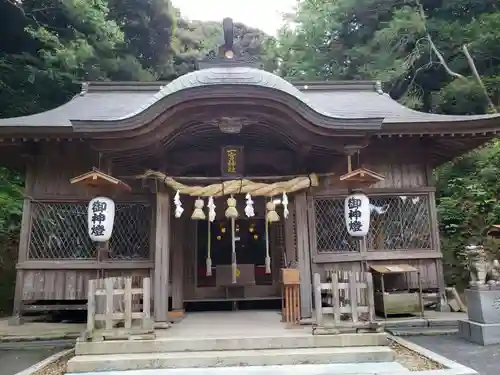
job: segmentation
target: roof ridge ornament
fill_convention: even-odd
[[[223,19],[222,24],[224,41],[223,45],[219,47],[218,51],[213,50],[208,53],[206,57],[198,61],[197,64],[197,69],[204,69],[220,67],[248,67],[261,69],[263,65],[258,58],[238,49],[240,48],[235,48],[234,39],[234,24],[232,18],[227,17]]]
[[[384,94],[382,86],[382,82],[379,80],[378,79],[375,83],[375,91],[379,94]]]

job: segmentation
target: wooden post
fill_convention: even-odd
[[[365,274],[367,298],[367,303],[369,311],[369,320],[371,323],[375,322],[375,309],[374,294],[373,277],[371,273],[370,272],[366,272]]]
[[[105,278],[104,281],[106,294],[105,295],[106,304],[105,307],[105,329],[110,331],[113,327],[113,322],[112,318],[114,311],[114,282],[113,278]]]
[[[357,283],[354,271],[350,271],[348,274],[349,291],[349,295],[351,311],[352,320],[353,324],[358,322],[358,311],[357,290]]]
[[[154,316],[156,328],[169,328],[168,310],[169,296],[169,278],[170,234],[170,219],[171,209],[170,198],[165,186],[159,185],[156,196],[155,241],[154,292]]]
[[[437,214],[436,202],[435,193],[431,191],[428,195],[428,201],[430,217],[431,238],[432,244],[433,249],[438,252],[441,252],[440,245],[439,230],[439,226]],[[438,258],[440,259],[436,259],[436,270],[439,293],[439,309],[442,311],[447,311],[447,306],[442,306],[442,302],[446,300],[446,285],[445,285],[443,269],[442,258]]]
[[[94,331],[95,327],[96,302],[96,296],[97,280],[89,280],[88,284],[88,288],[87,299],[88,299],[87,306],[87,333],[90,334]]]
[[[309,241],[308,218],[308,200],[305,192],[301,192],[295,196],[295,207],[297,238],[298,266],[300,276],[301,274],[300,283],[301,318],[312,318],[312,291],[311,262]]]
[[[321,286],[320,275],[316,272],[313,277],[314,294],[315,304],[315,306],[316,326],[321,327],[323,326],[322,302],[321,297]]]
[[[131,277],[127,277],[126,279],[125,277],[124,299],[124,328],[127,329],[131,329],[132,327],[132,279]]]
[[[331,290],[332,300],[333,312],[334,322],[335,326],[339,324],[341,320],[340,305],[340,295],[338,281],[339,276],[337,272],[332,272],[331,277]]]
[[[20,263],[28,260],[30,239],[32,223],[32,205],[30,199],[25,199],[23,203],[23,207],[21,224],[19,246],[17,263]],[[24,274],[22,270],[17,270],[16,275],[16,282],[12,316],[7,323],[10,325],[17,325],[22,324],[21,315],[22,315]],[[25,188],[27,193],[30,194],[33,187],[33,181],[34,167],[32,161],[34,159],[30,159],[27,164],[27,168],[25,182]]]
[[[151,303],[150,305],[151,299],[151,282],[149,278],[143,278],[142,284],[143,302],[143,320],[142,325],[144,329],[151,329]]]
[[[295,225],[296,227],[295,218],[295,210],[294,203],[291,203],[289,210],[289,216],[287,220],[285,220],[285,249],[286,261],[289,263],[284,265],[286,267],[290,267],[291,263],[295,268],[296,258],[297,260],[296,251],[296,247],[295,236],[296,230]]]
[[[182,313],[184,308],[184,298],[183,294],[184,278],[184,243],[183,238],[185,235],[184,230],[183,219],[174,219],[172,226],[172,261],[172,309]]]

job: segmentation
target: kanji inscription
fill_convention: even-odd
[[[105,232],[105,227],[103,224],[106,220],[106,215],[107,203],[99,200],[95,200],[92,204],[92,212],[93,212],[91,220],[92,221],[91,234],[94,236],[103,236]]]

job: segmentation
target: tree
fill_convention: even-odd
[[[176,54],[174,43],[176,28],[175,10],[169,0],[108,0],[110,10],[109,17],[115,21],[124,34],[126,52],[138,59],[142,67],[148,70],[156,80],[174,75],[173,60]]]
[[[456,79],[463,81],[463,85],[454,85],[448,88],[448,95],[459,87],[477,86],[463,50],[464,45],[470,49],[482,77],[496,77],[492,80],[497,83],[498,67],[498,45],[493,42],[499,35],[497,24],[500,18],[496,3],[492,0],[466,0],[452,1],[410,0],[406,1],[392,0],[339,0],[334,2],[323,0],[305,0],[300,3],[294,19],[295,27],[283,29],[280,34],[279,46],[282,57],[281,74],[288,77],[306,79],[378,79],[384,82],[386,90],[394,97],[415,108],[427,111],[444,112],[440,105],[447,99],[441,97],[441,90]],[[493,84],[487,84],[489,97],[498,100],[498,92],[493,92]],[[477,111],[484,113],[488,108],[478,96]],[[453,113],[460,112],[457,105]]]

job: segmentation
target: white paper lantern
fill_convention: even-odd
[[[370,205],[369,198],[365,195],[361,193],[355,193],[346,197],[345,202],[345,220],[348,233],[352,236],[357,237],[362,237],[367,235],[370,223]]]
[[[115,212],[115,204],[112,199],[104,197],[96,197],[89,202],[88,209],[88,232],[92,241],[99,242],[105,242],[109,240],[111,236],[114,224]]]

